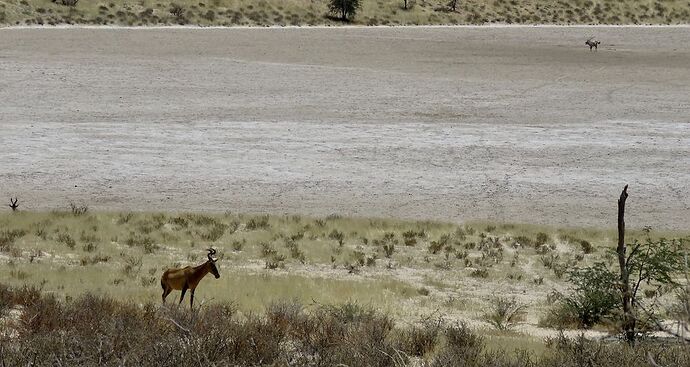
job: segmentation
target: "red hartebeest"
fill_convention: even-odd
[[[162,299],[164,304],[168,294],[173,290],[182,290],[179,304],[181,304],[187,290],[191,290],[190,308],[193,308],[194,293],[197,286],[201,280],[210,272],[214,275],[217,280],[220,276],[218,270],[215,264],[216,260],[212,256],[216,254],[216,250],[212,248],[208,250],[208,260],[203,264],[196,267],[189,266],[177,269],[169,269],[165,271],[161,279],[161,285],[163,289]]]
[[[14,201],[11,197],[9,207],[13,210],[11,211],[16,211],[19,205],[18,204],[18,198],[14,198]]]

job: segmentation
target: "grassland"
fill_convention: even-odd
[[[63,5],[63,0],[1,0],[0,5],[0,25],[46,25],[71,24],[144,26],[150,25],[249,26],[276,26],[336,25],[343,24],[329,15],[326,0],[162,0],[142,0],[80,1],[74,6]],[[687,24],[690,20],[690,4],[685,0],[558,0],[541,1],[531,0],[482,0],[460,1],[455,11],[450,10],[446,0],[410,0],[405,10],[402,0],[364,0],[362,8],[351,23],[359,25],[422,25],[503,23],[508,24]]]
[[[557,334],[543,319],[550,309],[550,293],[567,290],[566,274],[569,269],[599,261],[613,265],[614,231],[582,228],[557,228],[517,224],[417,222],[359,218],[250,215],[236,214],[156,213],[82,213],[76,205],[72,210],[48,212],[19,212],[0,215],[0,279],[12,287],[35,286],[60,301],[70,301],[87,292],[141,305],[160,302],[160,276],[166,268],[200,264],[205,260],[206,248],[213,247],[219,250],[220,279],[205,278],[196,294],[198,304],[232,303],[242,315],[252,314],[272,303],[293,300],[309,307],[354,303],[375,309],[411,326],[424,317],[466,323],[476,329],[491,330],[486,314],[499,296],[512,298],[526,310],[509,333],[487,334],[489,344],[505,345],[506,338],[526,349],[542,349],[541,337]],[[629,240],[651,237],[687,237],[689,233],[631,230]],[[668,306],[675,301],[670,291],[664,300]],[[603,325],[598,332],[586,331],[593,335],[606,335]],[[167,301],[176,303],[176,291]]]

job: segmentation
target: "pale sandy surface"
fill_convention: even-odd
[[[512,27],[504,28],[236,29],[2,29],[0,33],[0,200],[17,194],[27,209],[63,208],[71,200],[86,203],[93,209],[194,210],[352,215],[451,220],[484,219],[580,226],[615,226],[615,200],[625,182],[630,184],[628,226],[689,229],[690,223],[690,28],[555,28]],[[582,42],[595,34],[603,43],[598,52],[589,52]]]

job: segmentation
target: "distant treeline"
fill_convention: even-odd
[[[331,6],[330,1],[346,2],[359,2],[356,12],[347,16],[347,23],[362,25],[428,25],[473,24],[688,24],[690,20],[690,6],[683,0],[513,0],[277,0],[128,0],[94,1],[64,0],[5,0],[0,3],[0,25],[57,25],[68,24],[136,26],[169,25],[230,26],[275,26],[338,25],[344,23],[342,14]]]

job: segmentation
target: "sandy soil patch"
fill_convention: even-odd
[[[225,29],[2,29],[0,35],[0,124],[2,128],[0,196],[19,195],[26,210],[63,207],[72,199],[99,209],[184,210],[326,214],[455,220],[485,219],[565,225],[614,226],[615,200],[623,184],[631,184],[628,226],[687,229],[690,206],[690,96],[690,28],[545,27],[465,28]],[[594,34],[604,43],[598,52],[589,52],[582,42]]]

